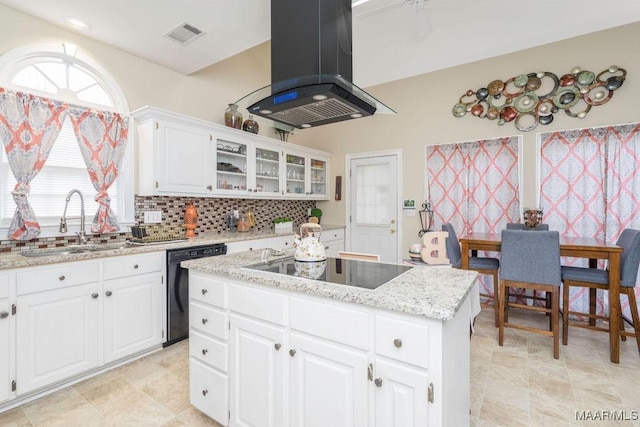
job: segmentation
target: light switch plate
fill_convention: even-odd
[[[144,223],[150,224],[153,223],[159,223],[163,220],[162,219],[161,211],[145,211],[144,214]]]

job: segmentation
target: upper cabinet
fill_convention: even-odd
[[[134,112],[138,143],[138,195],[159,195],[264,198],[282,198],[328,200],[329,153],[290,144],[208,122],[150,107],[145,107]]]

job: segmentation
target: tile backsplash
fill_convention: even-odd
[[[273,228],[272,219],[278,217],[289,217],[293,219],[295,228],[306,221],[308,209],[315,207],[315,201],[295,200],[269,200],[214,198],[180,197],[158,196],[135,196],[135,221],[144,225],[144,211],[162,211],[162,225],[171,229],[182,229],[184,222],[184,211],[189,202],[193,202],[198,212],[196,234],[222,232],[228,230],[225,217],[235,209],[242,213],[249,210],[254,211],[255,221],[255,229],[260,230],[268,230]],[[0,236],[0,252],[20,251],[25,248],[41,248],[60,247],[76,243],[76,236],[65,236],[35,239],[28,241],[9,240]],[[119,233],[99,234],[90,234],[90,243],[114,243],[122,241],[131,236],[127,226],[127,230]]]

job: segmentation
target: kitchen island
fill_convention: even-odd
[[[290,426],[325,425],[349,426],[392,425],[414,426],[469,425],[469,327],[470,305],[468,296],[477,279],[476,272],[440,267],[413,267],[374,290],[247,268],[261,262],[260,250],[183,262],[182,266],[190,269],[190,398],[193,405],[223,425]],[[340,265],[340,274],[349,275],[370,269],[374,265],[363,261],[332,264],[334,270]]]

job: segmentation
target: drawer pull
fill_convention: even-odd
[[[61,281],[65,280],[66,277],[63,275],[62,274],[59,278],[60,282]]]
[[[208,319],[204,318],[202,320],[202,324],[205,325],[208,321]]]
[[[108,298],[109,297],[112,295],[112,291],[109,290],[105,292],[105,294]]]
[[[208,394],[208,390],[207,389],[203,389],[205,390],[202,390],[202,395],[205,396]]]
[[[202,295],[204,295],[209,291],[206,289],[202,289],[201,291]]]
[[[291,357],[294,357],[296,353],[296,350],[295,349],[291,349],[290,351],[289,349],[289,353]]]
[[[8,317],[9,313],[6,311],[2,311],[4,312],[0,312],[0,319],[3,319]]]
[[[394,342],[395,347],[399,348],[402,347],[402,340],[400,339],[395,339]]]
[[[278,350],[281,348],[281,344],[280,343],[276,343],[274,346],[275,349]]]
[[[383,380],[380,378],[376,378],[374,382],[377,387],[381,387],[382,385]]]
[[[92,293],[91,296],[93,299],[97,299],[99,296],[99,294],[97,293]]]
[[[208,350],[209,349],[202,349],[202,354],[205,355],[207,354]]]
[[[134,269],[138,269],[139,267],[138,263],[137,265],[136,263],[133,267]]]

